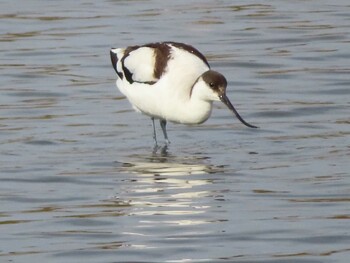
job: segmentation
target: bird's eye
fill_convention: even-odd
[[[210,82],[209,85],[212,89],[214,86],[215,86],[213,82]]]

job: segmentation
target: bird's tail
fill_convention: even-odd
[[[120,56],[121,58],[123,53],[124,53],[124,49],[122,48],[111,48],[110,52],[111,62],[114,69],[120,78],[122,73],[118,71],[117,64],[119,60]]]

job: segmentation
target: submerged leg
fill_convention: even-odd
[[[151,117],[153,130],[153,135],[154,143],[154,147],[157,147],[158,143],[157,145],[156,130],[154,121],[154,117]]]
[[[162,119],[160,121],[160,125],[162,129],[166,144],[167,145],[171,144],[170,143],[170,142],[167,135],[166,127],[167,121]]]

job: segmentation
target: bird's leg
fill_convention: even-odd
[[[160,125],[162,129],[166,144],[167,145],[171,144],[170,143],[170,142],[167,135],[166,127],[167,121],[162,119],[160,121]]]
[[[154,147],[155,148],[157,148],[158,144],[157,145],[156,130],[154,121],[154,117],[151,117],[153,130]]]

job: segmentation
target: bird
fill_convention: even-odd
[[[154,146],[158,145],[154,120],[158,119],[163,133],[166,145],[170,144],[168,137],[166,128],[167,122],[186,124],[200,124],[206,121],[211,115],[213,102],[220,101],[226,105],[245,126],[252,128],[259,128],[256,126],[248,123],[241,117],[232,104],[226,94],[227,81],[225,77],[220,73],[211,69],[206,57],[194,47],[184,43],[168,41],[166,42],[157,42],[140,45],[134,45],[122,48],[110,48],[110,54],[111,62],[117,76],[116,85],[120,91],[129,101],[135,110],[150,117],[152,122]]]

